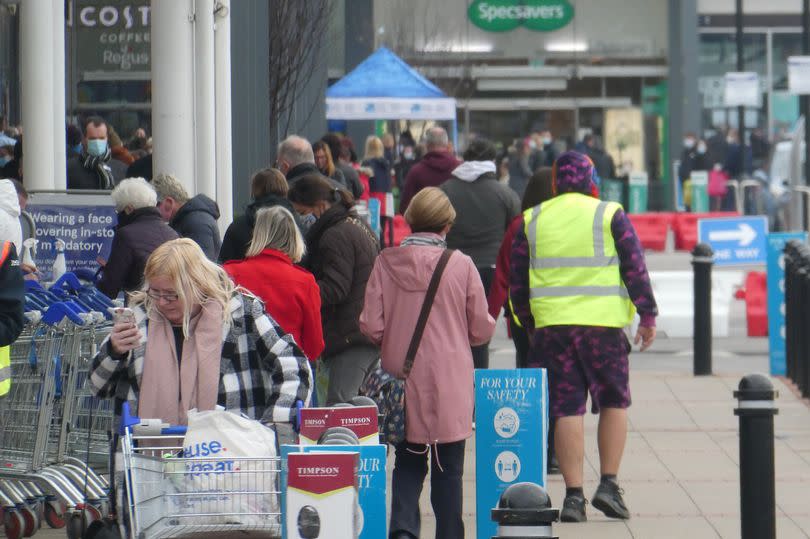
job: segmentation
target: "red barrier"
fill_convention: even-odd
[[[768,335],[767,299],[766,280],[766,272],[749,272],[746,277],[745,286],[746,315],[747,325],[747,335],[750,337],[762,337]]]
[[[669,228],[672,224],[675,214],[664,212],[652,212],[654,213],[628,214],[628,216],[644,249],[659,251],[664,251],[666,248],[666,241]]]
[[[675,250],[682,250],[691,251],[697,243],[697,220],[704,218],[717,218],[738,216],[738,212],[685,213],[676,213],[672,224],[675,240]]]

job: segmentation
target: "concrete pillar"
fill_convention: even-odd
[[[374,0],[345,0],[345,73],[349,72],[375,51],[375,33]],[[347,126],[347,134],[353,141],[359,158],[362,158],[363,145],[367,136],[375,132],[375,121],[348,121]]]
[[[172,173],[183,183],[190,195],[195,194],[194,85],[193,28],[192,20],[193,12],[192,0],[151,0],[152,124],[154,145],[153,158],[153,174]]]
[[[216,4],[215,35],[215,121],[216,197],[219,207],[221,216],[219,222],[222,231],[233,221],[233,194],[232,131],[231,64],[231,39],[230,0],[218,0]]]
[[[269,33],[275,30],[268,26],[271,3],[264,0],[239,0],[231,3],[230,10],[232,62],[231,66],[232,102],[232,123],[237,127],[233,132],[232,160],[234,200],[238,208],[242,208],[250,199],[248,186],[250,175],[258,169],[271,165],[277,148],[272,147],[269,102]],[[224,127],[218,125],[218,133]]]
[[[680,159],[683,137],[686,132],[692,131],[702,137],[700,119],[702,106],[698,89],[698,52],[699,40],[698,31],[697,0],[669,0],[669,75],[668,79],[669,101],[669,151],[671,160]],[[672,207],[672,188],[667,190],[665,199],[668,207]],[[672,163],[663,163],[662,165],[672,169]],[[678,181],[676,177],[673,182]]]
[[[65,124],[66,112],[65,95],[66,91],[65,76],[65,5],[64,0],[51,0],[53,8],[53,119],[54,167],[54,189],[66,190],[66,128]]]
[[[30,190],[54,189],[54,160],[49,157],[55,155],[54,140],[54,97],[53,93],[54,79],[54,41],[53,36],[54,2],[50,0],[28,0],[19,5],[20,13],[20,55],[22,119],[27,150],[24,150],[23,167],[26,187]],[[66,148],[62,147],[58,151],[64,154]],[[64,135],[64,124],[62,130]]]
[[[213,199],[217,197],[216,187],[215,120],[215,95],[214,10],[215,0],[195,0],[194,54],[195,70],[195,139],[196,147],[195,154],[196,188],[197,192],[205,194]]]

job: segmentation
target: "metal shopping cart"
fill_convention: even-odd
[[[258,531],[262,536],[281,537],[281,523],[279,482],[281,467],[280,457],[232,458],[225,456],[211,456],[188,458],[182,446],[185,427],[170,427],[155,420],[143,420],[129,416],[128,404],[124,404],[123,417],[123,459],[130,537],[134,539],[150,539],[235,531]]]
[[[68,517],[84,518],[89,521],[100,519],[107,511],[107,482],[87,466],[85,455],[76,450],[81,436],[87,445],[89,432],[82,430],[82,416],[88,394],[85,384],[87,368],[96,344],[109,332],[110,325],[105,316],[94,310],[106,307],[110,302],[87,287],[81,287],[75,277],[68,276],[62,283],[47,290],[35,283],[27,283],[26,301],[28,324],[10,350],[12,386],[0,409],[0,506],[6,537],[12,539],[32,536],[44,521],[52,527],[63,527]],[[112,421],[112,411],[102,410],[89,428]]]

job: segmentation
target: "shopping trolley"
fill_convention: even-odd
[[[101,518],[107,511],[107,482],[86,464],[86,456],[77,451],[78,441],[82,435],[86,445],[88,432],[83,430],[82,418],[89,394],[86,387],[87,370],[96,345],[109,332],[110,324],[108,317],[93,309],[104,309],[110,302],[88,287],[83,287],[74,276],[67,274],[66,279],[46,290],[37,283],[26,281],[26,307],[27,325],[10,350],[12,385],[0,411],[0,510],[7,539],[17,539],[34,534],[43,521],[53,527],[63,527],[68,517],[77,515],[90,521]],[[112,411],[107,407],[98,414],[89,428],[112,423]]]
[[[265,536],[281,538],[280,487],[281,458],[277,457],[232,458],[217,456],[186,458],[182,445],[186,427],[171,427],[156,420],[143,420],[129,415],[129,407],[125,402],[122,417],[123,438],[122,443],[124,472],[130,537],[134,539],[166,538],[214,532],[243,531],[259,531]]]

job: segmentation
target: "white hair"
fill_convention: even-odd
[[[147,207],[155,207],[157,203],[157,195],[154,188],[142,177],[124,179],[112,190],[111,195],[114,202],[116,211],[120,212],[129,207],[136,209]]]
[[[315,163],[314,154],[311,143],[305,138],[295,135],[291,135],[280,143],[278,150],[278,159],[287,161],[291,168],[303,163]]]

